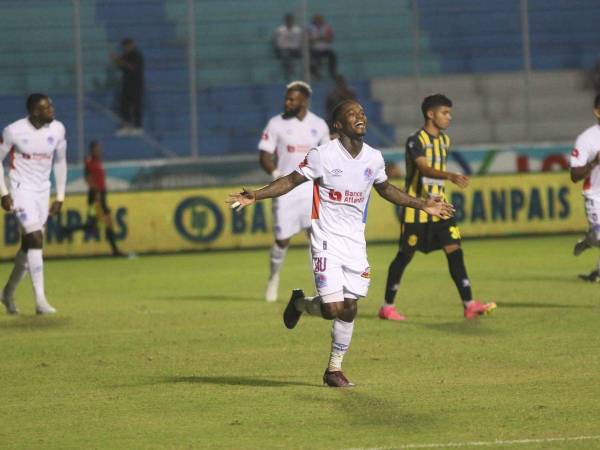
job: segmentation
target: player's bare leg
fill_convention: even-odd
[[[13,269],[5,286],[2,292],[2,296],[1,300],[5,307],[8,314],[18,314],[18,310],[14,301],[14,294],[19,284],[28,271],[27,260],[27,251],[23,237],[22,240],[21,247],[15,257]]]
[[[468,319],[472,319],[480,315],[489,314],[495,310],[496,304],[492,302],[483,304],[477,300],[473,300],[472,296],[470,280],[468,278],[464,262],[463,252],[459,244],[453,244],[442,247],[445,253],[448,261],[448,265],[451,276],[460,294],[464,309],[464,317]]]
[[[42,250],[43,244],[43,234],[41,230],[37,230],[27,234],[24,237],[24,241],[27,247],[27,262],[29,271],[31,278],[36,301],[36,313],[41,314],[51,314],[56,312],[56,309],[51,306],[47,301],[45,294]]]
[[[279,275],[290,243],[290,239],[286,239],[282,240],[275,240],[275,241],[271,249],[270,258],[270,273],[265,294],[266,301],[270,302],[274,302],[278,299]]]
[[[342,361],[349,347],[354,327],[354,319],[357,313],[357,306],[356,299],[346,298],[342,301],[327,303],[323,302],[321,296],[311,297],[305,297],[302,290],[297,289],[292,292],[292,295],[283,315],[285,326],[289,329],[294,328],[303,313],[318,316],[328,320],[333,320],[332,329],[332,342],[329,363],[323,377],[324,383],[331,387],[349,387],[354,386],[345,376],[342,370]],[[341,292],[337,295],[342,296]]]

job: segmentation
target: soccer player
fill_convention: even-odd
[[[598,123],[588,128],[578,136],[571,154],[570,163],[570,173],[571,179],[575,184],[583,179],[583,193],[589,229],[585,237],[574,246],[574,255],[577,256],[587,249],[593,246],[600,247],[600,170],[599,166],[600,162],[600,94],[595,97],[593,111]],[[600,280],[600,259],[597,268],[587,275],[578,275],[581,279],[592,282]]]
[[[88,186],[88,196],[87,200],[88,208],[88,215],[86,223],[79,225],[62,227],[61,231],[70,237],[74,231],[81,230],[88,232],[92,232],[98,229],[98,224],[103,224],[105,227],[105,236],[110,245],[112,252],[112,256],[118,257],[125,256],[118,248],[114,231],[113,224],[110,213],[110,209],[107,204],[106,176],[102,161],[102,147],[99,141],[95,140],[90,142],[89,150],[89,154],[85,161],[84,172],[86,182]]]
[[[482,314],[490,312],[497,306],[493,303],[482,304],[472,298],[471,285],[465,268],[460,233],[454,218],[439,218],[408,206],[403,213],[399,251],[389,267],[385,295],[385,302],[378,314],[381,319],[401,321],[406,317],[396,311],[394,301],[402,275],[417,250],[426,253],[442,248],[446,255],[451,276],[459,292],[464,308],[464,317],[472,319]],[[408,138],[406,146],[406,189],[408,193],[419,198],[440,198],[446,201],[444,180],[448,180],[461,188],[468,187],[469,180],[467,176],[447,171],[446,167],[450,141],[445,131],[451,123],[452,101],[440,93],[426,97],[423,101],[421,107],[425,122],[424,126],[414,134]]]
[[[31,277],[36,301],[36,313],[41,314],[51,314],[57,312],[48,302],[45,295],[42,251],[43,243],[43,230],[48,216],[59,213],[65,197],[66,179],[67,174],[65,129],[62,123],[55,119],[53,102],[46,94],[34,93],[27,98],[26,105],[28,116],[9,125],[4,129],[0,146],[0,162],[10,153],[9,190],[5,183],[3,170],[0,174],[1,205],[4,210],[13,212],[19,224],[22,234],[21,247],[16,256],[13,269],[3,290],[1,300],[9,314],[18,314],[14,301],[14,291],[28,270]],[[50,172],[53,165],[56,184],[56,199],[49,208],[50,182]]]
[[[240,193],[230,195],[229,202],[233,208],[242,208],[264,199],[279,197],[310,180],[313,190],[312,224],[310,235],[315,284],[319,295],[315,297],[306,297],[301,289],[295,289],[283,314],[284,325],[289,329],[293,329],[304,312],[333,321],[331,350],[329,364],[323,376],[324,383],[333,387],[345,387],[352,386],[342,371],[342,361],[351,341],[357,309],[357,300],[367,295],[370,279],[370,269],[367,257],[364,231],[368,203],[372,185],[383,198],[393,203],[423,210],[432,215],[446,217],[453,213],[452,206],[439,199],[418,199],[408,195],[389,183],[384,169],[385,165],[381,153],[363,142],[367,124],[367,119],[361,104],[350,100],[341,103],[333,112],[333,125],[340,137],[310,150],[296,170],[256,191],[244,190]]]
[[[287,84],[284,103],[284,112],[270,119],[262,135],[258,148],[260,152],[259,161],[262,168],[275,179],[292,172],[305,157],[309,149],[329,141],[329,129],[325,121],[308,110],[312,88],[301,80]],[[291,237],[303,230],[307,230],[311,227],[310,218],[312,191],[310,185],[306,184],[273,201],[272,205],[275,241],[271,249],[270,258],[270,273],[265,295],[266,301],[273,302],[278,299],[279,276],[290,242]]]

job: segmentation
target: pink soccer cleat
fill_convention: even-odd
[[[407,320],[405,316],[397,312],[394,305],[385,305],[380,308],[378,313],[378,317],[385,320],[398,321],[402,321]]]
[[[473,319],[481,315],[486,314],[491,314],[495,310],[497,306],[494,302],[483,304],[478,301],[474,300],[469,303],[469,305],[464,310],[464,317],[468,319]]]

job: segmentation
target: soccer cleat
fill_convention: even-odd
[[[2,303],[5,307],[7,314],[14,315],[18,314],[19,312],[15,305],[14,300],[13,298],[10,298],[4,295],[4,291],[2,291],[2,296],[1,301]]]
[[[273,302],[277,301],[278,297],[279,277],[278,273],[269,279],[265,294],[265,298],[267,302]]]
[[[406,320],[406,317],[398,312],[396,310],[394,305],[385,305],[380,308],[378,312],[378,317],[381,319],[395,321],[402,321]]]
[[[582,279],[582,280],[590,282],[600,282],[600,271],[598,270],[593,270],[593,271],[586,275],[587,274],[582,274],[578,275],[578,278]]]
[[[42,304],[38,304],[36,307],[36,314],[40,315],[44,315],[53,314],[57,312],[56,309],[49,304],[48,303],[44,303]]]
[[[291,297],[283,313],[283,321],[287,329],[293,329],[297,324],[300,318],[302,313],[296,309],[295,303],[296,299],[304,298],[304,292],[300,289],[293,289]]]
[[[588,238],[584,238],[576,243],[573,250],[573,254],[574,256],[578,256],[586,250],[592,246],[590,244],[587,239]]]
[[[496,303],[492,302],[490,303],[482,304],[478,301],[473,300],[469,304],[464,310],[464,317],[468,319],[473,319],[481,315],[491,314],[497,307]]]
[[[356,386],[347,379],[342,371],[332,371],[326,370],[323,376],[323,383],[330,387],[353,387]]]

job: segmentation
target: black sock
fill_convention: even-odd
[[[111,247],[113,255],[116,255],[120,253],[119,249],[118,249],[116,244],[114,232],[111,228],[107,228],[105,234],[108,241]]]
[[[399,251],[389,267],[386,284],[385,299],[386,304],[393,304],[399,284],[400,280],[405,269],[410,262],[414,254],[401,251]]]
[[[458,290],[462,300],[464,302],[472,300],[472,295],[470,282],[468,278],[464,262],[463,253],[462,249],[459,249],[447,254],[448,265],[451,276]]]

